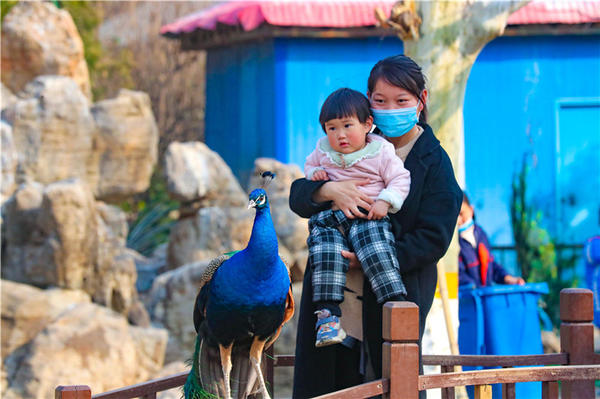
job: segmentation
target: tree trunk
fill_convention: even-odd
[[[461,187],[465,187],[463,103],[467,81],[473,64],[482,48],[490,41],[503,33],[509,15],[530,1],[528,0],[510,0],[498,1],[480,0],[424,1],[406,0],[395,3],[388,23],[397,29],[399,37],[403,40],[405,54],[421,66],[427,79],[429,116],[428,121],[450,157],[458,181]],[[452,299],[456,301],[459,247],[456,234],[438,269],[448,281],[448,290]],[[434,308],[444,305],[444,310],[448,311],[449,301],[447,297],[434,303]],[[455,353],[456,342],[449,342],[450,350]],[[449,331],[457,328],[457,323],[448,327]],[[461,398],[465,395],[464,391],[458,393]],[[449,333],[449,341],[454,336]],[[437,323],[433,319],[428,322]]]
[[[510,14],[529,2],[529,0],[493,1],[483,0],[454,0],[452,1],[420,1],[415,3],[417,12],[422,20],[419,31],[419,37],[409,37],[400,35],[404,42],[405,53],[421,66],[426,77],[429,91],[428,107],[429,111],[428,121],[450,157],[461,188],[465,186],[463,105],[466,85],[472,66],[483,47],[490,41],[503,33]],[[457,272],[458,246],[456,238],[442,261],[447,272]],[[411,5],[402,4],[401,8],[408,9]]]
[[[481,49],[490,41],[503,33],[508,16],[530,0],[491,1],[481,0],[455,0],[451,1],[420,1],[415,4],[422,20],[419,38],[404,38],[405,53],[421,66],[428,80],[427,84],[429,91],[429,123],[451,158],[458,181],[464,187],[465,182],[464,159],[463,106],[466,84],[473,64]]]

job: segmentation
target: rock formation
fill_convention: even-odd
[[[20,155],[15,179],[17,184],[33,181],[46,184],[69,178],[78,178],[86,182],[97,199],[114,202],[145,191],[157,159],[158,132],[147,94],[123,89],[116,98],[102,101],[92,106],[72,79],[60,76],[39,76],[27,85],[17,100],[3,110],[3,114],[11,127],[16,150]]]
[[[233,206],[244,206],[247,202],[247,197],[227,165],[217,153],[209,149],[203,142],[190,142],[184,143],[174,142],[169,145],[165,154],[165,159],[167,186],[170,195],[175,199],[182,202],[201,202],[201,207],[218,206],[222,207]]]
[[[149,379],[162,368],[167,338],[166,330],[135,327],[128,324],[126,318],[104,307],[93,304],[83,293],[57,289],[43,290],[20,284],[2,281],[3,361],[6,388],[3,392],[3,398],[46,398],[51,396],[57,385],[89,385],[97,393]],[[10,353],[4,352],[4,345],[17,348]],[[5,326],[11,327],[7,333]],[[5,334],[9,334],[5,343]]]
[[[95,201],[87,185],[79,180],[66,180],[43,186],[38,183],[23,184],[5,204],[4,218],[5,226],[5,248],[2,254],[2,278],[41,287],[57,287],[82,290],[88,293],[95,302],[109,307],[125,315],[138,296],[135,288],[136,274],[134,259],[125,251],[125,238],[127,227],[124,213],[117,208]]]
[[[49,2],[20,2],[15,5],[2,21],[1,38],[1,63],[2,81],[12,92],[18,92],[24,88],[26,84],[38,75],[60,75],[72,78],[86,97],[90,98],[91,94],[88,68],[84,58],[83,44],[73,20],[68,12],[58,9]]]

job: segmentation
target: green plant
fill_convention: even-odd
[[[3,22],[5,16],[12,8],[18,1],[19,0],[2,0],[0,3],[0,17]]]
[[[83,43],[84,55],[89,70],[92,95],[94,100],[99,100],[113,94],[106,89],[106,82],[115,81],[121,88],[133,88],[133,80],[131,74],[133,66],[133,58],[130,52],[121,49],[113,50],[112,45],[109,52],[104,48],[98,37],[98,29],[103,19],[102,12],[96,1],[71,0],[67,1],[54,1],[56,6],[69,12],[76,26]]]
[[[548,284],[550,294],[546,296],[544,307],[554,326],[559,326],[560,322],[559,293],[561,289],[576,286],[577,282],[574,276],[575,263],[578,255],[572,252],[569,256],[543,226],[543,215],[532,203],[528,197],[527,184],[529,169],[526,156],[524,156],[521,170],[513,177],[510,206],[513,235],[517,256],[517,261],[521,270],[522,277],[529,282],[544,282]]]
[[[152,176],[149,189],[144,193],[137,196],[133,199],[122,203],[120,207],[134,217],[130,223],[126,246],[146,256],[150,256],[157,247],[168,240],[171,228],[175,222],[173,213],[178,207],[178,203],[170,199],[166,187],[166,183],[157,168]]]

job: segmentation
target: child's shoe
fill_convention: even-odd
[[[332,315],[328,309],[322,309],[315,312],[317,315],[317,319],[316,328],[318,329],[316,338],[315,347],[321,347],[341,343],[346,338],[346,334],[340,323],[339,317]]]

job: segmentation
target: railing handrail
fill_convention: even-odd
[[[526,367],[495,369],[445,373],[419,376],[419,390],[423,390],[439,388],[444,388],[469,385],[484,385],[504,383],[559,381],[594,380],[600,379],[600,365],[573,365],[567,366]]]
[[[520,382],[541,381],[544,398],[558,398],[559,387],[558,381],[562,382],[560,392],[564,399],[594,397],[594,380],[600,380],[600,356],[594,352],[593,328],[593,295],[590,290],[575,288],[561,290],[560,297],[561,333],[561,354],[505,356],[490,355],[424,356],[424,363],[440,364],[444,373],[431,375],[419,375],[419,315],[417,306],[409,302],[387,302],[383,308],[382,337],[384,341],[382,349],[382,373],[383,379],[325,395],[319,399],[356,399],[378,395],[391,399],[404,398],[417,399],[419,391],[441,387],[446,398],[453,394],[455,386],[475,385],[475,391],[488,393],[491,388],[490,384],[501,383],[507,398],[515,398],[515,384]],[[96,395],[93,399],[128,399],[137,397],[156,398],[156,392],[180,386],[186,381],[187,371],[176,375],[154,380]],[[74,390],[80,398],[91,399],[91,390],[86,386],[58,386],[56,390],[56,398],[72,398]],[[460,372],[453,372],[454,365],[478,365],[498,367],[539,365],[568,364],[556,366],[494,369]],[[271,363],[281,366],[294,364],[294,357],[285,355],[273,357]]]
[[[331,393],[325,394],[312,399],[362,399],[382,395],[389,392],[389,379],[380,379],[341,390]]]
[[[92,399],[127,399],[136,398],[150,394],[178,387],[183,386],[188,375],[188,372],[183,372],[177,374],[152,380],[129,386],[94,395],[93,394]]]
[[[473,366],[494,367],[535,366],[568,365],[568,353],[553,353],[551,354],[525,355],[422,355],[422,361],[423,365],[430,366]],[[279,367],[294,367],[295,355],[276,355],[274,358],[274,366]]]

